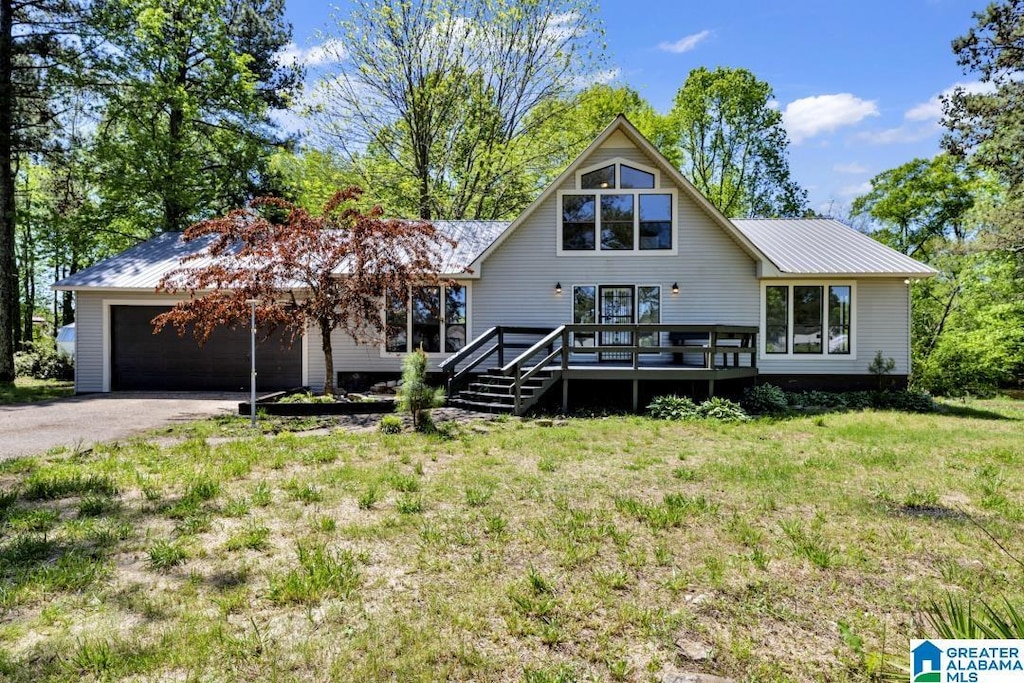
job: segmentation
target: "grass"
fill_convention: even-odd
[[[937,635],[927,614],[951,595],[959,614],[970,599],[1003,609],[1006,599],[1019,610],[1024,592],[1024,507],[1024,403],[1003,399],[955,405],[948,414],[916,415],[869,411],[760,421],[739,424],[667,423],[632,416],[577,419],[547,427],[515,419],[492,422],[486,431],[455,429],[445,439],[417,434],[254,435],[241,421],[222,418],[174,427],[174,434],[97,446],[89,453],[56,453],[0,462],[0,679],[14,681],[113,680],[294,680],[657,681],[665,671],[682,668],[747,681],[870,681],[906,661],[908,639]],[[685,662],[674,643],[683,637],[715,652],[706,662]]]
[[[18,377],[13,384],[0,384],[0,405],[29,403],[74,395],[74,383],[70,381],[42,380],[25,377]]]

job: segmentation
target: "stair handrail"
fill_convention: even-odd
[[[445,372],[454,372],[458,364],[474,353],[493,337],[497,335],[499,327],[495,326],[490,328],[476,338],[458,351],[438,364],[439,369]]]
[[[522,366],[539,352],[547,347],[553,347],[556,340],[562,339],[565,326],[561,325],[552,331],[509,363],[501,368],[501,374],[506,375],[513,375],[514,381],[514,414],[520,414],[522,399],[522,385],[542,369],[554,358],[564,352],[564,347],[553,349],[538,363],[529,368],[524,374]]]

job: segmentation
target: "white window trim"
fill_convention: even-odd
[[[102,392],[107,393],[111,392],[111,354],[112,350],[111,311],[111,306],[152,306],[156,305],[172,307],[181,299],[170,297],[149,296],[140,298],[124,299],[102,299]],[[304,332],[301,338],[301,380],[303,386],[309,386],[309,335]]]
[[[610,254],[627,255],[673,256],[678,255],[679,227],[679,206],[677,189],[673,187],[661,188],[661,175],[659,170],[621,157],[615,158],[580,169],[575,173],[575,188],[570,190],[557,191],[556,221],[556,256],[581,256],[585,257],[606,256]],[[602,250],[600,235],[600,195],[632,194],[634,198],[634,211],[633,248],[628,250]],[[563,196],[570,196],[593,195],[597,196],[595,211],[595,248],[591,250],[563,250]],[[640,249],[640,216],[639,197],[646,194],[655,195],[670,194],[672,215],[671,228],[672,249]],[[581,189],[583,175],[611,165],[616,165],[616,179],[620,178],[619,165],[625,165],[654,175],[654,188],[629,188]]]
[[[792,280],[762,280],[760,290],[760,314],[758,352],[759,360],[785,359],[790,360],[796,359],[817,361],[826,360],[857,360],[856,342],[858,334],[858,310],[857,285],[856,281],[838,279]],[[792,339],[794,310],[792,290],[793,286],[819,286],[823,288],[822,353],[794,353]],[[827,337],[828,321],[827,299],[829,286],[850,286],[851,311],[850,320],[850,353],[829,353]],[[787,310],[787,353],[770,353],[766,352],[767,338],[766,332],[767,324],[767,289],[771,286],[786,286],[789,290]]]
[[[633,298],[633,314],[634,324],[647,324],[639,322],[639,288],[654,288],[658,290],[659,312],[659,319],[657,324],[661,324],[664,301],[662,297],[665,288],[660,284],[642,282],[638,283],[595,283],[586,282],[570,284],[568,290],[570,294],[570,306],[569,319],[575,325],[575,288],[584,287],[594,287],[595,305],[594,314],[596,323],[600,324],[600,287],[632,286],[634,291]],[[662,345],[659,333],[659,346]]]
[[[470,282],[466,280],[457,280],[453,283],[466,290],[466,343],[469,344],[474,338],[472,331],[472,290]],[[407,355],[411,350],[395,352],[387,351],[387,334],[386,321],[387,311],[386,304],[382,311],[384,326],[384,338],[379,346],[380,358],[395,358],[400,359]],[[447,358],[459,352],[425,352],[428,358]],[[407,342],[407,350],[412,337],[412,316],[407,314],[406,326]],[[442,283],[436,286],[446,289],[449,285]],[[442,316],[442,326],[447,324]],[[444,341],[442,334],[442,349]],[[445,296],[442,292],[442,301]]]

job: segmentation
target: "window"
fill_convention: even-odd
[[[794,286],[793,291],[793,332],[792,337],[793,353],[822,353],[822,286]]]
[[[637,321],[641,324],[660,324],[660,286],[637,286]],[[639,334],[639,346],[648,346],[653,347],[660,346],[660,332],[644,332]]]
[[[813,356],[852,355],[853,299],[853,284],[838,284],[816,283],[809,284],[766,285],[764,289],[764,318],[763,333],[765,354]]]
[[[601,250],[633,250],[634,219],[633,195],[614,194],[616,195],[601,195]]]
[[[591,285],[573,286],[573,323],[578,324],[596,324],[596,286]],[[572,342],[572,346],[595,346],[595,335],[591,333],[575,333]]]
[[[828,354],[850,354],[850,328],[851,290],[850,286],[829,286],[828,321],[829,330],[828,339]]]
[[[448,286],[412,287],[407,298],[389,293],[385,305],[385,351],[391,353],[407,353],[421,348],[428,353],[452,353],[461,349],[467,341],[468,323],[467,289],[463,286],[455,284]]]
[[[765,342],[766,352],[770,354],[788,353],[788,287],[770,286],[766,288],[766,319]]]
[[[658,177],[656,172],[641,169],[620,161],[580,173],[576,176],[579,189],[560,192],[559,252],[596,252],[610,251],[623,252],[643,250],[671,252],[674,248],[673,209],[675,190],[657,191]]]

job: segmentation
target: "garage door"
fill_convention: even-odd
[[[151,319],[170,309],[158,306],[111,306],[111,389],[116,390],[222,390],[227,391],[248,390],[250,382],[250,335],[247,328],[216,329],[204,346],[200,347],[190,333],[181,338],[173,327],[167,327],[159,335],[154,335]],[[280,340],[288,335],[278,333],[265,340],[259,335],[257,350],[257,386],[260,391],[291,388],[301,386],[301,346],[298,340],[290,349],[283,346]]]

